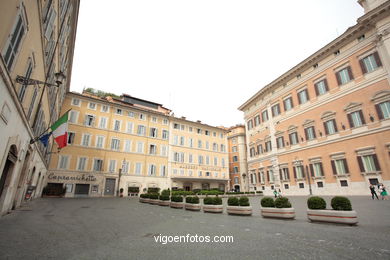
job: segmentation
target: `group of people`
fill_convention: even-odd
[[[379,201],[379,198],[377,194],[377,190],[378,190],[379,194],[380,195],[382,200],[387,200],[388,198],[388,193],[385,186],[384,187],[383,183],[379,183],[377,186],[377,189],[376,189],[375,185],[371,184],[370,187],[371,194],[373,201],[375,198],[376,197]]]

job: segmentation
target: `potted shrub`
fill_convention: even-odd
[[[264,197],[261,201],[261,215],[264,217],[276,218],[289,219],[294,219],[295,217],[295,209],[293,208],[292,207],[290,202],[289,202],[288,198],[284,197],[277,198],[275,201],[270,197]]]
[[[204,198],[203,205],[203,210],[204,212],[217,213],[222,213],[223,211],[222,199],[221,198],[217,196],[218,197],[208,197]]]
[[[140,194],[139,201],[139,202],[144,203],[149,203],[150,198],[149,197],[150,194],[144,193],[146,194]]]
[[[357,215],[356,211],[352,210],[351,202],[348,198],[340,196],[332,197],[331,204],[332,210],[326,210],[326,203],[324,199],[320,197],[315,196],[309,198],[307,202],[308,208],[307,212],[308,218],[311,221],[325,222],[347,224],[352,225],[356,225],[358,222]]]
[[[188,210],[196,211],[200,211],[201,209],[201,207],[199,197],[193,196],[191,197],[186,197],[185,209]]]
[[[159,198],[159,205],[162,206],[169,206],[170,204],[170,199],[169,195],[160,195]]]
[[[173,208],[182,208],[184,207],[183,198],[182,196],[172,196],[171,198],[170,207]]]
[[[228,200],[227,212],[228,214],[239,215],[252,215],[252,208],[250,205],[248,197],[244,197],[246,196],[238,198],[236,197],[230,197]]]
[[[159,204],[159,194],[155,193],[151,193],[149,196],[149,200],[150,198],[149,202],[150,204],[157,205]]]

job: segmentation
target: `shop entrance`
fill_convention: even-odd
[[[89,184],[76,184],[75,187],[75,195],[87,195],[89,194],[89,190],[90,186]]]
[[[105,184],[104,195],[114,195],[115,191],[115,185],[116,179],[112,178],[107,178]]]

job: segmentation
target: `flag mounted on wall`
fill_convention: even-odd
[[[54,139],[58,145],[59,150],[67,145],[68,129],[68,115],[69,111],[68,111],[60,118],[50,127],[53,135]]]

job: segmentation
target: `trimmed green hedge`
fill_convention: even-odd
[[[151,195],[147,193],[145,194],[140,194],[140,197],[143,198],[149,198],[150,196]]]
[[[171,199],[172,202],[183,202],[183,197],[179,196],[172,196]]]
[[[163,201],[167,201],[170,200],[170,196],[168,195],[161,195],[160,194],[159,199]]]
[[[311,209],[317,210],[326,209],[326,201],[321,197],[317,196],[313,196],[313,197],[308,198],[307,203],[308,208]]]
[[[264,207],[275,207],[274,199],[271,197],[265,197],[261,199],[261,206]]]
[[[331,205],[334,210],[350,211],[352,210],[352,206],[350,201],[347,197],[339,196],[334,196],[331,201]]]
[[[278,208],[290,208],[292,207],[290,201],[289,203],[289,199],[285,197],[279,197],[281,198],[277,198],[274,203],[275,203],[275,207]]]
[[[192,197],[186,197],[186,203],[197,204],[199,204],[199,197],[194,196]]]
[[[248,197],[242,196],[244,197],[240,197],[239,202],[239,206],[250,206],[249,200]]]
[[[176,191],[172,191],[172,195],[175,196],[182,196],[195,195],[194,192],[190,191],[188,191],[174,190]]]
[[[236,197],[230,197],[227,202],[228,204],[228,206],[239,206],[239,199]]]
[[[161,188],[148,188],[147,191],[147,193],[159,193],[160,189]]]
[[[161,191],[161,195],[165,195],[169,196],[170,195],[170,191],[168,188],[167,190],[163,190]]]
[[[205,198],[204,199],[204,204],[207,205],[222,205],[222,199],[218,197],[207,197]]]

